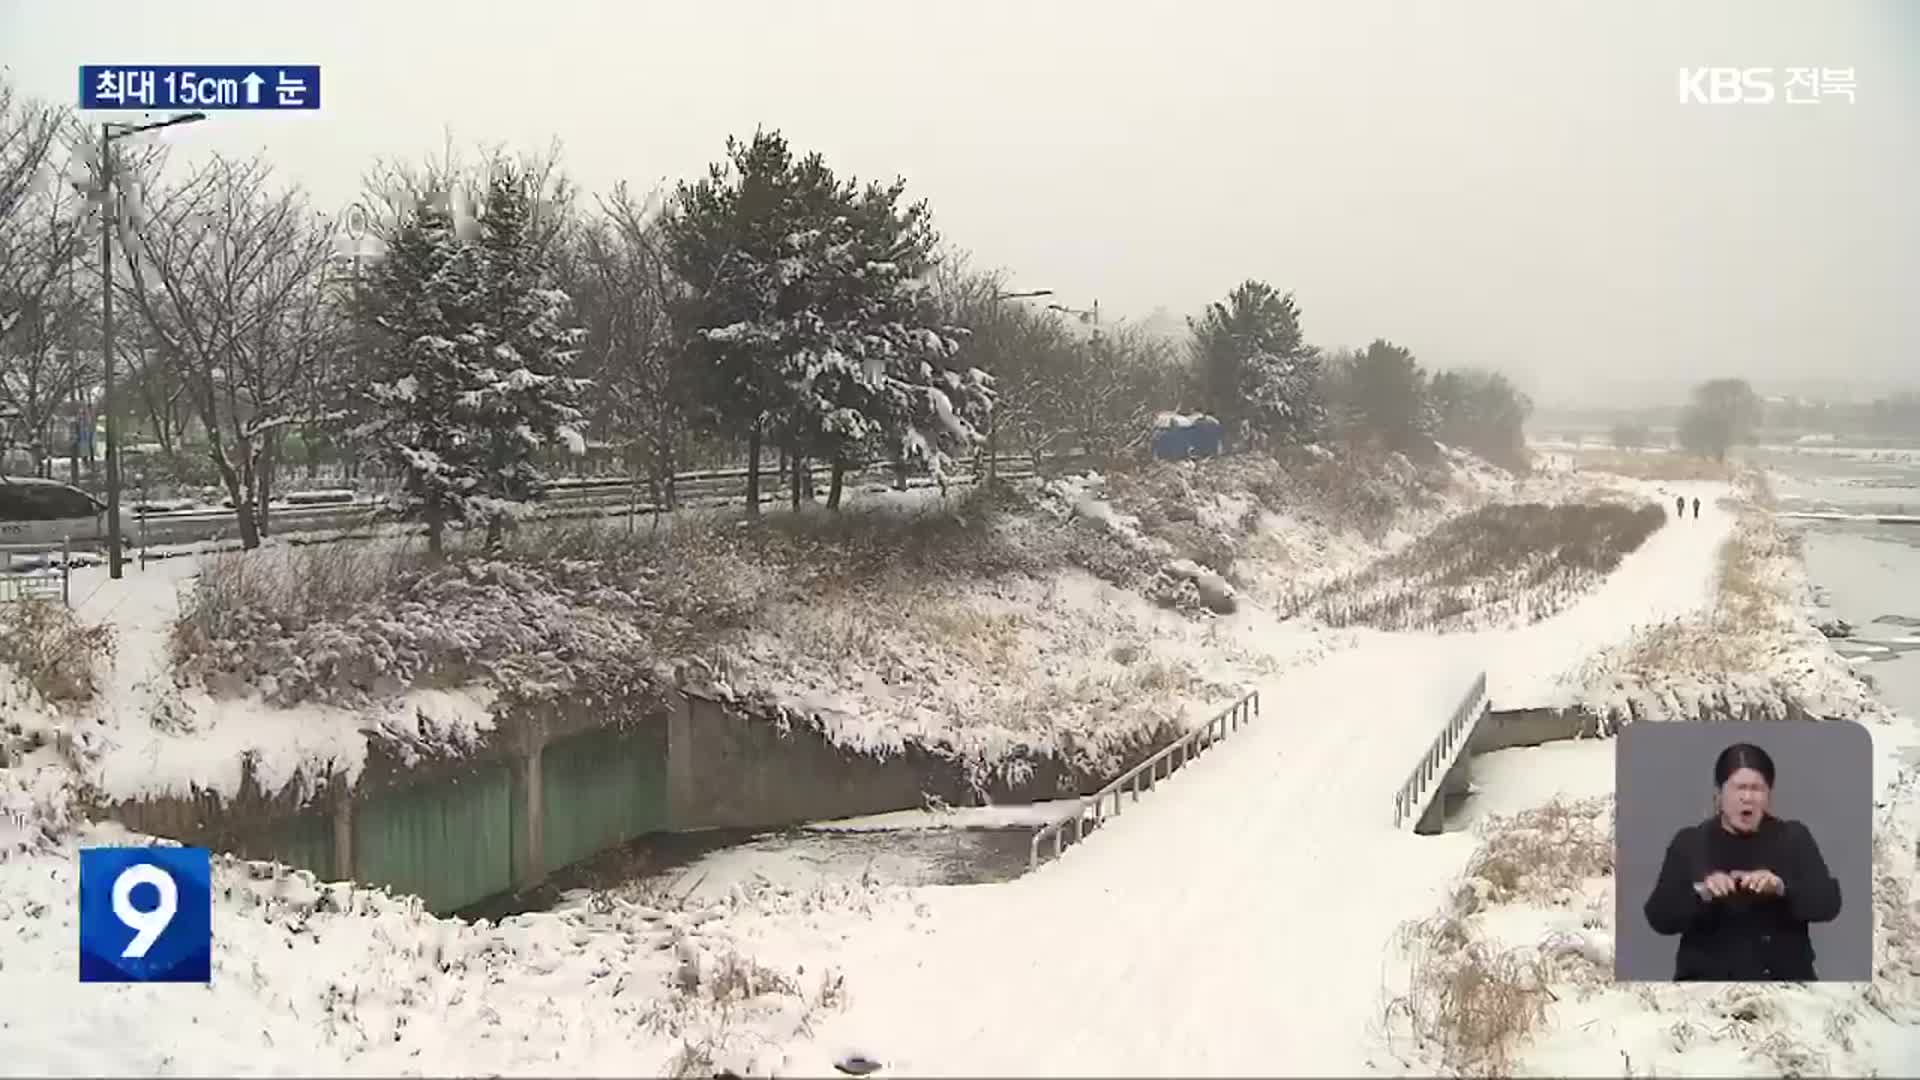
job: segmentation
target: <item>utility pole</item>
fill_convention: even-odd
[[[124,572],[120,515],[120,491],[118,465],[117,413],[115,408],[114,355],[114,337],[112,299],[113,281],[112,236],[119,218],[113,185],[112,124],[102,123],[100,144],[101,212],[102,320],[103,405],[105,410],[105,453],[110,579],[120,580]]]

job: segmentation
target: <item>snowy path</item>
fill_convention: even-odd
[[[925,918],[913,929],[877,926],[848,940],[835,955],[856,997],[793,1062],[801,1074],[822,1074],[836,1055],[850,1051],[876,1058],[896,1075],[1346,1075],[1399,1068],[1382,1047],[1386,946],[1398,925],[1432,913],[1475,845],[1470,836],[1416,837],[1391,826],[1391,797],[1478,670],[1488,669],[1495,703],[1545,704],[1560,678],[1597,650],[1630,637],[1635,628],[1695,611],[1710,600],[1717,553],[1733,522],[1710,507],[1699,521],[1671,522],[1581,604],[1528,629],[1448,636],[1365,634],[1355,646],[1262,687],[1263,716],[1227,743],[1178,773],[1059,862],[1010,884],[927,890]],[[1724,488],[1698,484],[1697,489],[1709,508]]]
[[[838,956],[858,996],[845,1022],[822,1035],[828,1049],[839,1039],[909,1075],[1349,1073],[1365,1066],[1352,1039],[1323,1037],[1332,1029],[1366,1028],[1379,994],[1379,931],[1430,911],[1465,849],[1448,837],[1436,843],[1392,828],[1392,795],[1473,677],[1451,660],[1382,638],[1341,653],[1263,689],[1264,715],[1225,746],[1182,770],[1060,861],[1012,884],[938,890],[930,899],[932,933],[913,941],[877,934]]]

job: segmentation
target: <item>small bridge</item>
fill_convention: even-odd
[[[1029,867],[1031,871],[1091,835],[1174,774],[1250,724],[1261,712],[1261,692],[1253,689],[1208,721],[1132,768],[1094,794],[1080,798],[1076,813],[1036,829],[1030,842]],[[1392,827],[1425,832],[1433,806],[1449,788],[1445,781],[1465,753],[1477,729],[1490,710],[1487,674],[1482,670],[1451,701],[1420,712],[1429,736],[1411,758],[1412,769],[1395,789],[1377,792],[1382,812],[1390,801]],[[1397,738],[1377,739],[1362,727],[1350,732],[1357,751],[1373,757],[1391,747],[1407,748],[1408,717],[1394,717]]]

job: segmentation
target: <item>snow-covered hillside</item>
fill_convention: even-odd
[[[485,726],[484,696],[411,692],[379,702],[332,700],[269,709],[256,698],[177,689],[167,662],[179,587],[196,571],[186,560],[147,568],[115,587],[96,572],[76,579],[81,616],[115,623],[119,646],[97,702],[57,706],[34,698],[11,679],[7,763],[0,778],[0,903],[30,926],[0,960],[0,1062],[33,1062],[32,1072],[117,1075],[212,1072],[610,1074],[817,1073],[845,1049],[839,1042],[900,1009],[957,1015],[1009,990],[993,928],[1020,923],[1022,889],[738,889],[716,900],[602,893],[547,914],[472,925],[423,914],[414,903],[229,859],[216,862],[215,986],[105,988],[73,981],[75,851],[123,835],[114,826],[70,827],[74,796],[120,795],[193,781],[217,786],[243,752],[271,761],[270,776],[318,761],[351,761],[372,727],[410,726],[421,741],[458,742]],[[848,741],[886,736],[861,710],[903,696],[869,655],[915,674],[926,709],[905,722],[959,740],[956,715],[939,711],[942,692],[990,718],[965,737],[988,751],[1010,732],[1031,739],[1045,730],[1021,726],[1010,674],[1051,668],[1052,685],[1089,688],[1082,702],[1095,714],[1131,693],[1120,668],[1178,662],[1224,689],[1313,677],[1307,662],[1371,638],[1397,640],[1408,665],[1455,669],[1496,638],[1332,632],[1279,622],[1258,603],[1263,544],[1315,553],[1317,572],[1336,576],[1408,544],[1421,529],[1493,498],[1580,498],[1591,479],[1550,472],[1525,482],[1459,480],[1434,492],[1409,526],[1345,533],[1330,519],[1291,532],[1267,514],[1232,539],[1234,560],[1220,573],[1238,597],[1230,615],[1158,605],[1143,592],[1195,537],[1143,521],[1129,495],[1086,477],[1034,494],[1031,510],[996,525],[1021,544],[1060,527],[1089,528],[1108,564],[1062,567],[996,594],[932,586],[913,608],[944,637],[920,640],[921,626],[843,614],[841,697],[792,677],[770,691],[789,702],[838,706]],[[898,965],[935,934],[954,943],[950,896],[980,908],[971,954],[986,983],[954,986],[952,973],[929,968],[929,999],[887,989],[878,969],[838,970],[857,957]],[[1498,645],[1531,669],[1573,663],[1606,624],[1622,635],[1631,627],[1572,612],[1529,651],[1522,635]],[[1033,1072],[1083,1069],[1061,1024],[1049,1021],[1006,1047]],[[746,660],[714,665],[724,679],[777,672],[807,649],[764,639],[746,635]],[[1209,937],[1202,922],[1139,928],[1141,934],[1197,934],[1183,964],[1228,958],[1245,943]],[[1113,937],[1063,923],[1046,949],[1111,951]],[[1203,489],[1191,521],[1246,522],[1229,507],[1235,492]],[[1641,561],[1668,575],[1702,546],[1680,536]],[[1145,970],[1122,990],[1162,1000],[1181,970]],[[1419,856],[1440,884],[1468,854],[1455,843]],[[1282,705],[1260,721],[1277,734],[1324,717]],[[872,589],[820,594],[875,605],[909,579],[891,576]],[[1626,577],[1615,593],[1653,600],[1673,592]],[[1165,694],[1170,709],[1205,713],[1207,693]],[[1151,799],[1177,800],[1203,776],[1184,772]],[[1019,991],[1055,1000],[1041,969]],[[1142,681],[1142,690],[1180,689],[1178,672]],[[1039,997],[1006,1015],[1053,1015]],[[1125,830],[1100,835],[1111,864]],[[1144,651],[1129,664],[1112,655],[1131,640]],[[1202,842],[1163,835],[1138,818],[1156,844]],[[937,1071],[966,1065],[920,1058]],[[1156,873],[1152,856],[1128,873]],[[1226,1061],[1258,1048],[1222,1049]],[[1282,772],[1260,782],[1283,790]],[[1209,848],[1191,851],[1198,872]]]

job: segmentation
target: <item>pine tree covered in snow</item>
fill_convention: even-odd
[[[423,204],[398,225],[384,256],[372,267],[359,300],[365,321],[376,330],[353,401],[357,425],[352,434],[401,475],[400,491],[389,502],[394,510],[425,518],[431,552],[443,551],[445,524],[466,518],[467,505],[480,485],[475,418],[465,412],[461,398],[467,387],[463,349],[457,339],[465,333],[468,320],[465,306],[478,283],[474,265],[454,236],[452,215],[443,205]]]
[[[783,351],[781,325],[782,278],[788,270],[786,244],[796,217],[796,162],[785,140],[776,133],[757,133],[749,143],[729,138],[726,162],[714,164],[701,182],[679,185],[672,210],[661,223],[665,254],[672,273],[687,286],[672,306],[672,318],[682,351],[682,384],[690,388],[691,419],[703,430],[725,436],[746,435],[748,455],[748,511],[758,512],[760,452],[770,424],[779,419],[778,363]]]
[[[542,250],[534,242],[527,177],[503,163],[490,180],[477,240],[480,279],[471,332],[475,361],[465,404],[476,413],[486,440],[482,481],[473,508],[487,518],[489,547],[498,544],[503,520],[543,492],[546,483],[533,455],[543,447],[557,443],[576,456],[585,450],[579,401],[586,382],[568,374],[584,332],[572,322],[572,300],[554,285],[554,273]]]
[[[1322,366],[1318,351],[1303,339],[1298,308],[1291,294],[1281,295],[1264,282],[1250,280],[1235,288],[1224,303],[1212,303],[1201,317],[1192,321],[1194,363],[1206,409],[1220,421],[1233,439],[1281,445],[1296,445],[1321,441],[1327,433],[1328,415],[1322,387]]]
[[[447,523],[486,524],[494,540],[504,515],[538,493],[541,477],[532,460],[533,450],[556,439],[581,449],[577,428],[579,381],[565,374],[577,332],[567,324],[567,299],[546,285],[546,267],[528,243],[526,187],[515,174],[496,174],[477,236],[470,240],[457,236],[448,198],[424,198],[401,219],[359,297],[362,320],[375,330],[354,399],[355,433],[402,476],[393,508],[427,521],[430,552],[442,554]]]
[[[957,370],[952,363],[960,347],[955,332],[944,326],[930,286],[937,237],[925,202],[903,205],[904,181],[836,188],[837,201],[797,236],[808,272],[804,285],[811,301],[796,323],[795,349],[788,357],[788,378],[797,391],[789,424],[797,453],[832,463],[835,480],[829,503],[837,507],[842,472],[875,457],[925,466],[942,483],[953,452],[980,442],[979,426],[993,403],[989,377],[976,369]]]
[[[978,441],[976,423],[990,406],[989,379],[981,372],[950,369],[958,343],[942,329],[925,285],[936,239],[925,204],[902,205],[903,183],[859,185],[837,179],[817,153],[798,160],[778,133],[760,133],[750,142],[729,141],[729,159],[699,184],[682,186],[674,213],[664,227],[670,262],[689,290],[676,312],[708,427],[749,435],[749,504],[758,506],[757,452],[763,438],[777,439],[797,460],[826,459],[840,471],[874,454],[896,454],[943,474],[950,449]]]

